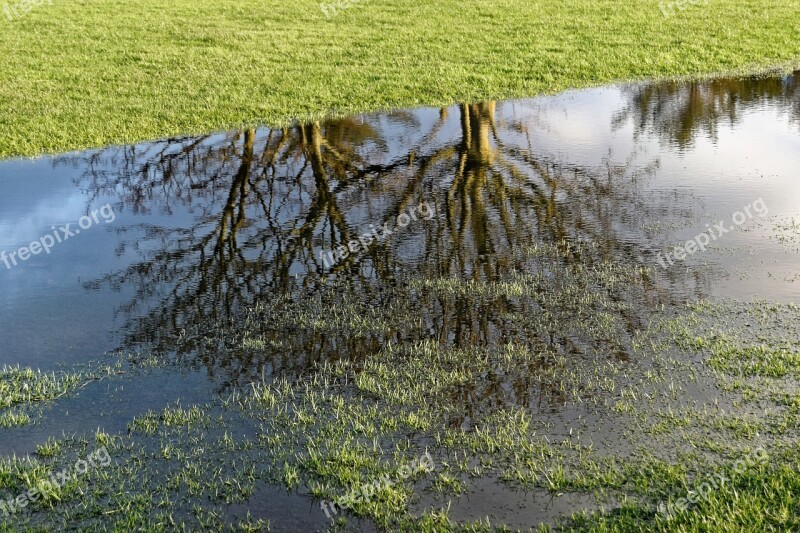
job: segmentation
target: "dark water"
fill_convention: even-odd
[[[26,161],[0,162],[0,250],[10,254],[69,225],[82,231],[15,265],[0,263],[0,364],[52,369],[100,359],[107,351],[145,351],[176,363],[130,383],[98,384],[56,407],[45,422],[0,439],[0,452],[18,452],[62,429],[123,431],[125,422],[147,407],[161,407],[179,397],[190,403],[269,373],[297,372],[323,358],[369,352],[387,339],[372,339],[358,345],[324,335],[294,336],[284,323],[279,337],[258,337],[259,350],[247,349],[248,337],[236,339],[238,351],[204,346],[206,338],[225,345],[219,329],[232,323],[246,324],[251,309],[280,302],[313,302],[318,309],[335,308],[321,290],[332,283],[345,283],[361,304],[378,307],[392,304],[388,288],[409,277],[492,281],[522,268],[521,250],[590,246],[596,257],[654,269],[630,328],[646,325],[648,310],[705,297],[800,301],[800,74],[777,78],[627,86],[570,92],[552,97],[373,114],[282,129],[257,129],[118,147]],[[420,302],[421,325],[409,325],[408,335],[470,344],[511,337],[514,329],[491,319],[491,309],[448,308],[434,302]],[[660,268],[665,253],[723,221],[728,228],[737,211],[742,211],[743,223],[682,261]],[[351,244],[345,258],[328,254]],[[371,233],[371,244],[357,243],[360,236]],[[394,233],[382,237],[384,223]]]

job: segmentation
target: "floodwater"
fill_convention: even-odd
[[[519,252],[549,246],[591,246],[595,256],[653,269],[649,289],[643,293],[631,328],[644,327],[648,309],[707,298],[800,302],[800,72],[777,78],[629,85],[568,92],[557,96],[371,114],[281,129],[251,129],[41,158],[0,162],[0,281],[0,364],[55,370],[98,360],[115,351],[153,354],[172,363],[124,382],[91,386],[54,407],[34,427],[0,431],[0,453],[21,452],[50,435],[99,427],[121,432],[132,416],[174,401],[199,402],[264,375],[298,372],[327,357],[360,357],[387,339],[375,338],[357,345],[344,339],[302,338],[288,350],[278,342],[261,350],[209,349],[200,345],[222,325],[237,321],[262,303],[315,301],[328,283],[345,282],[367,305],[387,306],[387,289],[408,278],[492,281],[525,267]],[[483,311],[438,305],[432,299],[419,302],[426,323],[396,335],[475,344],[514,337],[515,330]],[[703,246],[683,260],[665,258],[674,247],[696,238]],[[19,248],[54,241],[47,250],[22,260]]]

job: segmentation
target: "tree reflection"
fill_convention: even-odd
[[[629,103],[615,118],[615,124],[622,125],[628,120],[632,120],[638,135],[649,133],[657,133],[665,143],[684,149],[690,147],[699,135],[703,135],[715,141],[721,124],[736,124],[746,110],[762,105],[768,105],[787,115],[792,122],[800,125],[800,70],[791,75],[777,78],[721,79],[699,82],[668,82],[635,86],[623,90]]]
[[[655,171],[655,163],[638,163],[635,154],[623,165],[614,165],[610,158],[593,167],[572,164],[536,152],[526,120],[492,102],[459,105],[432,117],[429,111],[333,120],[274,130],[248,130],[193,139],[171,139],[149,145],[106,150],[61,162],[85,168],[80,183],[93,197],[115,195],[120,208],[136,213],[190,214],[191,225],[145,227],[144,238],[124,241],[139,257],[127,268],[95,281],[95,286],[136,287],[136,296],[120,310],[128,319],[125,345],[148,344],[187,363],[207,368],[223,388],[255,379],[265,366],[280,372],[300,371],[321,360],[369,357],[388,343],[432,338],[449,346],[493,345],[514,340],[547,354],[626,360],[632,336],[645,325],[651,309],[672,299],[671,287],[644,270],[626,287],[587,281],[586,291],[600,291],[613,301],[632,301],[617,311],[621,326],[613,338],[578,337],[569,324],[580,327],[581,311],[565,306],[557,312],[543,308],[540,299],[396,289],[426,279],[490,284],[507,280],[516,273],[536,273],[558,292],[595,267],[614,261],[641,265],[653,249],[641,227],[660,207],[643,195],[639,184]],[[558,380],[541,378],[553,359],[545,356],[539,368],[523,369],[518,376],[495,377],[454,391],[467,405],[515,403],[564,404]],[[435,207],[437,217],[412,223],[388,240],[375,242],[331,266],[323,263],[321,253],[349,243],[372,224],[379,226],[423,202]],[[324,318],[335,310],[355,316],[392,306],[413,311],[413,321],[406,315],[388,319],[383,327],[355,332]],[[559,252],[537,255],[536,249]],[[647,98],[637,92],[632,102]]]

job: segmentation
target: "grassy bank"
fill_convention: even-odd
[[[224,0],[177,0],[173,2],[105,0],[58,0],[10,15],[0,15],[0,157],[37,154],[222,129],[247,124],[279,124],[334,113],[347,113],[394,107],[523,96],[626,79],[700,75],[723,72],[754,72],[772,67],[797,65],[800,55],[800,1],[720,0],[688,7],[665,18],[656,0],[582,0],[577,2],[508,0],[471,2],[403,0],[360,0],[329,19],[315,1],[280,2]]]

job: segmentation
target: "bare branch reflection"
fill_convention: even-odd
[[[95,286],[135,288],[135,296],[118,311],[127,318],[125,346],[148,345],[160,353],[208,370],[222,389],[254,379],[266,368],[273,372],[300,372],[321,361],[369,357],[388,343],[432,339],[452,347],[501,345],[513,340],[543,354],[540,362],[514,376],[499,376],[453,391],[466,406],[522,404],[547,408],[563,404],[563,391],[551,373],[559,358],[603,357],[623,365],[629,360],[631,339],[646,323],[652,309],[676,299],[675,283],[693,283],[687,290],[703,291],[703,273],[688,281],[663,278],[645,268],[653,254],[652,235],[644,233],[647,222],[671,212],[668,206],[643,194],[641,185],[658,169],[657,161],[643,161],[635,151],[620,165],[610,156],[595,166],[576,165],[544,153],[533,145],[532,122],[495,102],[479,102],[433,112],[426,110],[319,122],[282,129],[249,129],[222,135],[169,139],[143,146],[108,149],[59,161],[85,169],[78,185],[90,192],[90,203],[101,196],[116,196],[119,211],[190,216],[190,224],[143,227],[145,238],[121,239],[120,249],[134,250],[138,258],[127,268],[91,282]],[[777,81],[650,86],[629,90],[627,104],[615,120],[634,118],[639,129],[656,128],[667,142],[689,143],[700,130],[712,134],[720,120],[735,120],[743,105],[797,91],[796,76]],[[373,225],[380,226],[422,202],[435,207],[436,217],[418,221],[332,265],[323,264],[320,253],[345,245]],[[488,286],[511,282],[521,275],[533,276],[550,288],[535,294],[449,292],[430,288],[455,283]],[[581,293],[601,295],[607,310],[613,308],[616,334],[600,337],[590,332],[599,309],[575,304]]]

